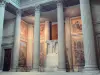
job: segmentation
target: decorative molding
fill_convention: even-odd
[[[12,43],[4,43],[0,46],[5,47],[6,47],[6,48],[10,46],[11,47],[13,47],[13,43],[14,45],[13,41]]]
[[[96,21],[96,22],[93,21],[94,26],[95,25],[100,24],[100,21]]]
[[[9,35],[7,36],[3,36],[3,38],[11,38],[15,36],[13,35]]]

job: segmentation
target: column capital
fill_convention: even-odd
[[[89,2],[91,1],[87,0],[80,0],[80,4],[89,4],[87,3],[91,4]]]
[[[54,1],[58,4],[63,4],[63,1],[61,0],[56,0]]]
[[[63,1],[61,0],[55,0],[57,5],[58,6],[62,6],[63,5]]]
[[[21,10],[17,10],[16,13],[16,15],[20,15],[21,16],[22,11]]]
[[[41,7],[40,5],[36,5],[35,7],[35,11],[40,11]]]

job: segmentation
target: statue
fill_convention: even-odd
[[[58,63],[58,51],[57,47],[58,45],[58,41],[56,40],[48,40],[47,42],[46,40],[47,46],[47,53],[45,67],[45,71],[49,71],[54,72],[52,71],[57,71]]]

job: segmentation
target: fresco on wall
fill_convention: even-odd
[[[42,24],[40,26],[40,64],[39,71],[43,72],[44,62],[44,56],[45,58],[44,54],[44,50],[45,44],[44,46],[45,40],[45,26],[46,25]]]
[[[19,63],[20,71],[24,71],[26,66],[26,62],[27,58],[26,60],[27,56],[27,43],[23,41],[20,41],[20,46],[19,59]]]
[[[71,35],[72,43],[72,47],[73,61],[73,67],[74,71],[78,71],[82,70],[83,67],[85,62],[84,61],[84,53],[83,44],[83,40],[82,35],[83,37],[82,32],[82,24],[81,17],[74,17],[76,18],[71,18],[71,22],[70,20],[71,24]]]
[[[73,36],[72,39],[72,47],[73,59],[73,63],[74,71],[79,71],[80,67],[84,66],[84,56],[83,45],[82,36]]]
[[[28,32],[28,25],[23,21],[21,21],[21,25],[19,26],[21,26],[20,37],[20,45],[19,58],[19,71],[26,71],[26,67],[27,55],[27,46]]]
[[[40,66],[39,71],[42,72],[44,71],[44,56],[45,58],[44,51],[44,43],[40,43]]]
[[[26,25],[27,24],[22,21],[21,22],[21,31],[20,36],[21,34],[21,40],[26,41],[28,36],[28,26]]]
[[[81,17],[77,17],[75,18],[71,18],[71,33],[74,34],[82,34],[82,24]]]
[[[40,41],[44,40],[45,38],[45,33],[44,35],[45,30],[45,26],[46,25],[42,24],[40,26]]]

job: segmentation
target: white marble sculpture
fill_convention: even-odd
[[[58,61],[58,47],[57,49],[58,45],[58,41],[56,40],[49,40],[45,43],[47,43],[47,54],[45,66],[45,71],[57,71]]]

